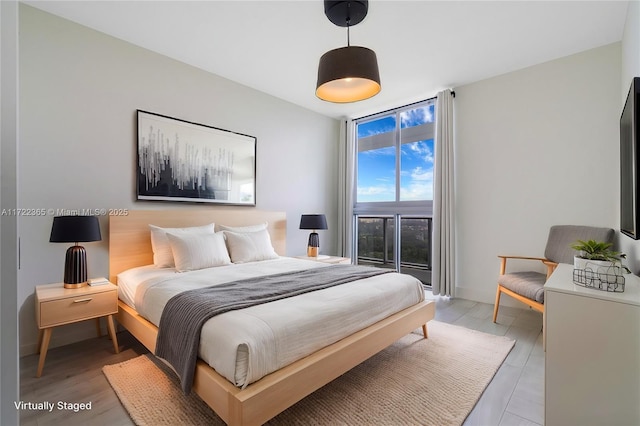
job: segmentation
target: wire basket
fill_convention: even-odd
[[[603,291],[614,292],[624,292],[625,284],[625,280],[624,276],[618,274],[601,271],[595,271],[589,268],[585,269],[573,269],[573,282],[578,285],[588,288],[591,288]]]

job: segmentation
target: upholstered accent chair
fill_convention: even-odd
[[[577,252],[570,246],[578,240],[593,240],[613,243],[615,233],[613,229],[586,226],[566,225],[551,226],[543,258],[542,257],[512,256],[498,256],[500,260],[500,269],[493,316],[493,322],[496,322],[501,294],[506,294],[526,304],[537,311],[544,313],[544,284],[559,263],[573,264],[573,257]],[[534,271],[523,271],[506,273],[508,259],[540,261],[546,266],[546,273]]]

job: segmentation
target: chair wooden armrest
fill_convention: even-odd
[[[512,259],[534,260],[544,261],[548,261],[548,259],[541,257],[518,256],[510,255],[498,255],[499,258]]]
[[[547,267],[547,273],[546,278],[548,279],[558,265],[558,263],[546,259],[542,261]]]
[[[558,264],[553,262],[543,257],[520,256],[508,255],[498,255],[501,261],[500,270],[500,275],[504,275],[506,271],[506,267],[507,259],[528,260],[533,260],[540,261],[546,265],[548,269],[547,272],[547,278],[549,277],[557,265]],[[553,269],[549,269],[552,267],[548,264],[554,264]]]

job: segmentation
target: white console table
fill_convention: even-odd
[[[546,342],[545,365],[545,426],[572,425],[640,425],[640,278],[634,275],[625,275],[625,292],[615,293],[581,287],[573,283],[573,265],[560,264],[545,285],[545,326]]]

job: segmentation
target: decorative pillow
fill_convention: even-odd
[[[272,245],[268,231],[265,228],[264,230],[255,232],[248,232],[240,233],[236,232],[224,231],[228,250],[233,263],[242,263],[279,258]]]
[[[255,232],[259,231],[266,230],[268,226],[268,222],[263,222],[265,223],[253,225],[238,227],[227,226],[223,225],[219,225],[219,231],[229,231],[237,233]]]
[[[175,263],[175,267],[179,272],[183,272],[213,267],[228,265],[231,261],[225,245],[223,233],[207,234],[173,233],[167,232],[166,235],[170,243]]]
[[[151,240],[152,250],[154,254],[154,265],[158,267],[174,267],[175,265],[171,247],[169,241],[166,236],[166,232],[170,232],[176,234],[212,234],[216,231],[212,222],[211,224],[197,227],[175,228],[163,228],[153,225],[149,225],[151,233]]]

